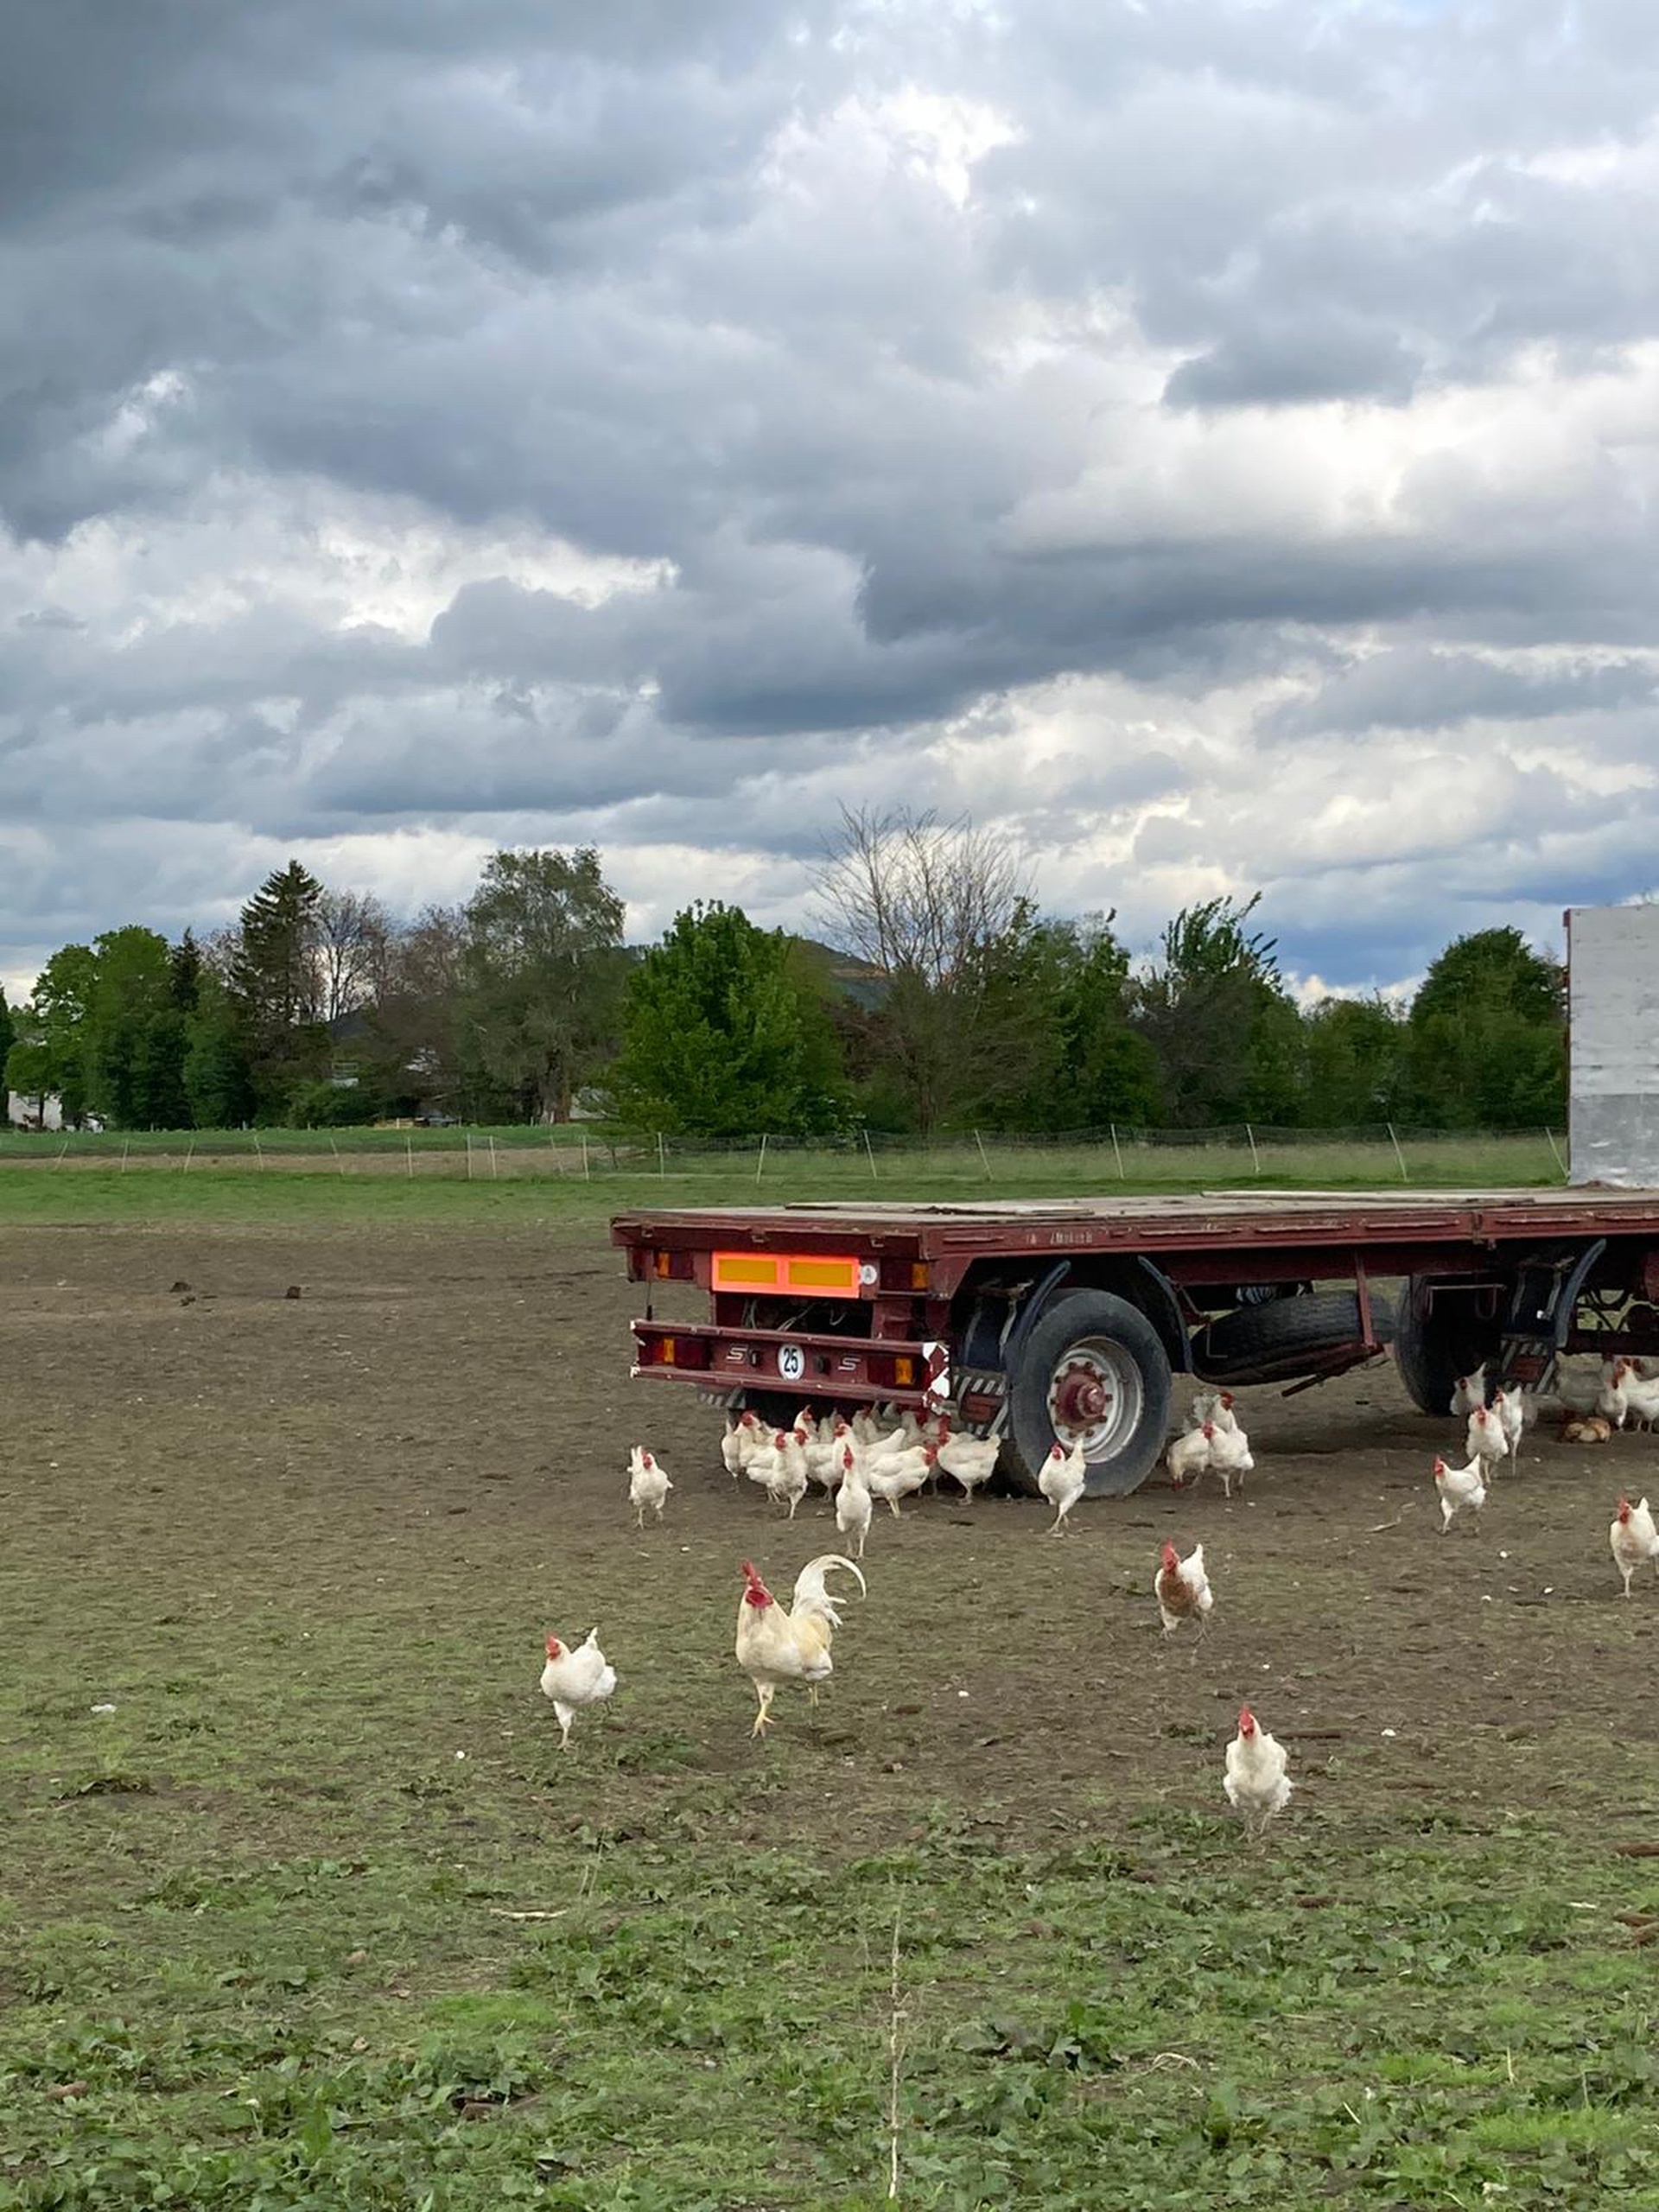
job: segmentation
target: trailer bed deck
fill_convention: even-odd
[[[1659,1190],[1573,1189],[1370,1192],[1259,1191],[1066,1198],[893,1203],[877,1200],[641,1211],[613,1223],[614,1241],[670,1248],[726,1233],[757,1246],[775,1243],[821,1250],[849,1243],[929,1258],[970,1250],[1243,1249],[1452,1243],[1481,1245],[1583,1236],[1659,1237]]]

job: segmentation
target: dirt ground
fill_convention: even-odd
[[[430,1717],[432,1757],[535,1725],[524,1705],[548,1626],[580,1637],[594,1621],[624,1682],[606,1727],[668,1731],[687,1762],[766,1774],[766,1809],[820,1826],[827,1805],[849,1851],[890,1840],[933,1800],[979,1809],[1012,1830],[1041,1829],[1086,1789],[1103,1808],[1218,1803],[1218,1754],[1243,1694],[1292,1748],[1309,1810],[1338,1820],[1384,1796],[1421,1798],[1425,1818],[1476,1799],[1629,1816],[1649,1793],[1659,1581],[1621,1604],[1605,1531],[1618,1489],[1659,1491],[1655,1439],[1628,1435],[1597,1452],[1531,1437],[1475,1534],[1464,1521],[1441,1540],[1428,1466],[1457,1431],[1415,1414],[1387,1364],[1304,1395],[1241,1394],[1258,1466],[1243,1500],[1150,1486],[1128,1501],[1080,1508],[1076,1534],[1050,1539],[1039,1500],[925,1498],[872,1528],[868,1600],[851,1606],[822,1715],[785,1696],[772,1745],[750,1746],[751,1694],[729,1656],[740,1560],[752,1556],[776,1585],[836,1536],[820,1501],[791,1527],[719,1465],[716,1418],[682,1389],[627,1379],[629,1287],[599,1228],[549,1236],[265,1230],[10,1230],[0,1337],[13,1460],[5,1484],[10,1556],[54,1567],[12,1587],[7,1637],[23,1655],[44,1593],[78,1613],[92,1681],[126,1655],[187,1667],[226,1634],[293,1633],[343,1607],[384,1629],[383,1661],[443,1653],[453,1693]],[[1217,1608],[1203,1648],[1163,1647],[1147,1586],[1162,1538],[1205,1541]],[[654,1446],[676,1482],[664,1525],[636,1534],[625,1500],[626,1445]],[[673,1789],[672,1763],[618,1782],[647,1794]],[[772,1758],[793,1738],[842,1758]]]

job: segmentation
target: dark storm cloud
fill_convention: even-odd
[[[1540,668],[1503,664],[1473,654],[1413,646],[1380,652],[1351,664],[1307,698],[1287,704],[1264,718],[1262,728],[1274,735],[1294,738],[1328,732],[1360,733],[1381,728],[1421,730],[1454,728],[1472,720],[1527,721],[1560,715],[1599,714],[1637,706],[1653,707],[1659,692],[1659,668],[1644,660],[1623,659],[1595,664],[1571,663]]]
[[[956,804],[1004,789],[1033,725],[1003,707],[1096,678],[1141,690],[1072,734],[1075,812],[1183,798],[1142,836],[1171,865],[1225,849],[1190,762],[1159,731],[1195,716],[1218,749],[1294,776],[1300,749],[1348,734],[1557,728],[1573,759],[1551,812],[1575,825],[1612,790],[1641,823],[1658,554],[1646,346],[1659,337],[1659,269],[1649,249],[1659,20],[1635,0],[1537,1],[1309,10],[1300,0],[1035,1],[1003,13],[956,0],[631,0],[570,10],[530,0],[295,0],[280,9],[63,0],[22,12],[0,91],[0,816],[61,842],[11,868],[0,938],[35,947],[62,906],[54,869],[101,867],[111,897],[139,843],[182,855],[159,915],[200,893],[211,824],[251,837],[605,823],[634,841],[804,853],[846,792],[913,793],[918,759]],[[519,539],[639,571],[582,590],[546,582]],[[1009,825],[1042,848],[1063,798],[1014,775]],[[138,839],[74,858],[87,801]],[[1274,865],[1286,897],[1337,927],[1307,869]],[[1552,864],[1516,822],[1514,894]],[[469,549],[455,571],[404,542],[422,529]],[[979,718],[971,772],[940,734]],[[319,551],[335,525],[381,553]]]

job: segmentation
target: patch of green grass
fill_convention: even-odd
[[[1184,1822],[1173,1839],[1045,1854],[971,1846],[936,1832],[900,1852],[837,1864],[810,1850],[690,1848],[655,1826],[587,1850],[550,1843],[517,1863],[486,1848],[456,1892],[433,1893],[431,1854],[416,1839],[355,1872],[310,1861],[251,1867],[128,1899],[99,1948],[104,1996],[71,1999],[52,1981],[49,1935],[19,1942],[39,1963],[0,2027],[0,2075],[12,2122],[0,2164],[0,2202],[25,2209],[181,2202],[210,2212],[246,2205],[650,2207],[796,2205],[820,2212],[881,2202],[887,2176],[892,1931],[899,1926],[900,2202],[918,2207],[1397,2205],[1590,2202],[1659,2190],[1659,2145],[1649,2114],[1659,2075],[1643,1976],[1611,1995],[1599,1985],[1608,1923],[1567,1911],[1558,1885],[1612,1904],[1609,1869],[1544,1837],[1491,1845],[1477,1877],[1428,1846],[1406,1851],[1363,1898],[1314,1915],[1295,1904],[1311,1881],[1352,1881],[1356,1855],[1339,1834],[1249,1855],[1220,1822],[1197,1841]],[[518,1872],[563,1918],[506,1923],[480,1902]],[[1525,2018],[1505,2001],[1519,1972],[1538,1984]],[[158,1939],[171,1965],[159,1990],[150,1980]]]
[[[823,1200],[947,1200],[1154,1194],[1191,1189],[1397,1188],[1398,1166],[1386,1145],[1311,1143],[1262,1154],[1259,1175],[1243,1147],[1132,1147],[1121,1175],[1109,1147],[1006,1146],[991,1154],[991,1175],[975,1148],[944,1143],[880,1156],[876,1173],[846,1153],[787,1152],[775,1157],[763,1178],[745,1156],[677,1155],[667,1175],[603,1164],[596,1149],[591,1179],[571,1168],[569,1146],[526,1145],[522,1129],[515,1150],[473,1154],[473,1174],[451,1143],[434,1142],[410,1175],[399,1158],[344,1153],[337,1162],[302,1132],[294,1154],[251,1166],[244,1156],[187,1162],[181,1150],[135,1155],[130,1171],[105,1163],[106,1151],[63,1160],[33,1138],[0,1154],[0,1224],[154,1223],[477,1224],[588,1221],[637,1210]],[[1542,1132],[1537,1137],[1437,1139],[1415,1149],[1410,1161],[1414,1185],[1453,1189],[1542,1186],[1562,1179]],[[419,1133],[442,1141],[453,1132]]]

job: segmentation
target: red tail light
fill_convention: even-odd
[[[639,1363],[644,1367],[658,1366],[690,1370],[706,1370],[711,1363],[711,1346],[706,1339],[693,1336],[683,1337],[668,1333],[644,1335],[639,1338]]]

